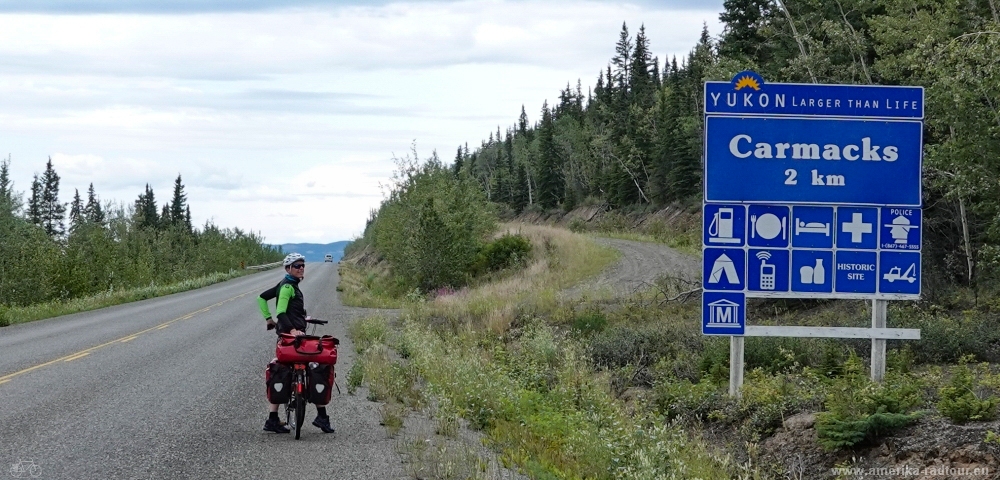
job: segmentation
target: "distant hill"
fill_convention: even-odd
[[[293,243],[280,245],[285,254],[295,252],[305,255],[307,262],[323,262],[326,254],[332,254],[334,263],[338,261],[342,258],[345,246],[351,241],[340,241],[327,244],[303,243]]]

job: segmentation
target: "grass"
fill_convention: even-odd
[[[388,273],[382,269],[365,268],[346,262],[341,262],[339,266],[340,283],[337,287],[343,305],[368,308],[400,308],[405,300],[391,286]]]
[[[426,404],[442,406],[436,416],[438,434],[449,434],[462,423],[480,431],[504,461],[533,478],[769,478],[775,475],[760,459],[759,442],[773,434],[786,417],[805,411],[860,412],[888,410],[905,414],[934,408],[950,380],[960,373],[952,363],[965,352],[980,360],[994,361],[1000,336],[993,327],[999,303],[979,296],[978,303],[944,307],[929,303],[894,303],[889,312],[890,327],[922,328],[922,341],[889,343],[887,378],[896,379],[881,387],[866,380],[868,341],[792,338],[750,338],[746,343],[747,372],[741,400],[727,397],[729,341],[700,335],[698,297],[674,298],[689,287],[665,278],[649,291],[600,305],[560,299],[559,291],[602,269],[616,258],[580,235],[546,227],[506,225],[531,237],[537,254],[526,268],[512,275],[446,295],[405,304],[401,320],[390,323],[385,319],[364,320],[351,330],[356,342],[388,347],[397,352]],[[870,306],[860,301],[755,300],[751,303],[753,323],[834,326],[866,326],[870,321]],[[979,404],[994,408],[993,399],[1000,390],[1000,377],[988,363],[979,365],[972,389]],[[709,434],[715,444],[726,445],[728,452],[709,447],[701,432]],[[381,369],[371,375],[396,375],[392,369]],[[889,384],[916,386],[910,389],[888,388]],[[854,365],[854,377],[844,365]],[[367,376],[365,383],[380,382]]]
[[[24,307],[12,307],[6,308],[0,305],[0,326],[22,323],[103,308],[172,294],[204,287],[256,272],[250,272],[243,270],[229,270],[231,271],[217,273],[166,285],[156,285],[106,292],[93,296],[48,302]]]
[[[557,293],[602,270],[617,258],[615,251],[593,244],[587,237],[555,228],[512,224],[506,227],[529,237],[539,253],[525,269],[503,279],[425,301],[405,305],[402,323],[390,327],[385,319],[363,320],[350,331],[356,343],[376,345],[385,340],[418,373],[424,394],[464,419],[472,428],[479,429],[506,460],[533,478],[672,478],[728,478],[735,471],[732,460],[689,438],[679,425],[670,424],[654,410],[633,408],[620,402],[613,391],[610,376],[591,365],[586,344],[544,320],[572,315]],[[391,368],[365,369],[365,383],[380,391],[384,385],[396,385],[394,392],[383,391],[379,397],[391,397],[408,388],[378,376],[392,377]],[[603,328],[599,315],[590,312],[582,324],[595,329]],[[439,419],[439,430],[449,432],[455,423],[445,411]]]

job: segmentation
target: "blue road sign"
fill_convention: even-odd
[[[835,234],[834,213],[833,207],[798,206],[794,206],[792,210],[792,225],[790,232],[793,247],[826,248],[832,248]]]
[[[747,272],[747,290],[758,292],[789,292],[789,251],[785,249],[749,249]]]
[[[833,291],[833,252],[826,250],[793,250],[791,266],[791,291],[796,292],[822,292],[829,293]]]
[[[708,290],[745,290],[745,277],[746,254],[745,250],[736,248],[704,248],[703,253],[703,289]]]
[[[703,245],[728,246],[740,246],[744,244],[746,229],[746,209],[744,205],[736,204],[723,205],[717,204],[705,204],[703,211]]]
[[[745,324],[746,297],[918,299],[920,294],[920,254],[922,238],[922,142],[924,107],[924,88],[856,85],[768,84],[756,73],[745,70],[728,82],[705,82],[704,220],[703,227],[703,333],[739,336],[733,323]]]
[[[836,248],[841,249],[845,248],[875,250],[878,245],[878,209],[874,208],[852,207],[837,207]]]
[[[878,272],[877,267],[877,253],[873,251],[853,251],[837,250],[835,258],[836,269],[835,284],[835,292],[842,293],[867,293],[876,294]]]
[[[789,245],[791,223],[789,208],[785,206],[769,205],[749,205],[749,225],[747,236],[747,244],[756,247],[785,247]]]
[[[881,209],[879,245],[882,250],[900,250],[913,251],[921,249],[921,209],[888,207]]]
[[[706,120],[705,201],[710,202],[747,202],[894,205],[920,207],[921,201],[922,124],[918,121],[887,121],[811,118],[773,118],[709,116]]]
[[[737,292],[716,292],[704,291],[703,295],[702,314],[703,318],[702,333],[706,335],[743,335],[745,331],[745,313],[746,307],[744,294]]]
[[[747,71],[738,74],[729,82],[705,82],[705,114],[723,114],[785,116],[817,116],[922,119],[924,107],[923,87],[906,86],[842,85],[767,83],[755,72]]]
[[[900,294],[919,295],[921,290],[920,272],[921,266],[920,252],[900,252],[884,251],[880,253],[879,270],[879,293],[886,294]]]

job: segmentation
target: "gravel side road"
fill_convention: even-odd
[[[326,435],[308,423],[300,439],[261,431],[267,413],[263,373],[274,352],[275,335],[266,331],[256,303],[257,294],[278,282],[284,272],[273,270],[184,293],[0,329],[0,431],[4,432],[0,463],[7,471],[13,464],[38,465],[39,478],[92,479],[121,478],[202,478],[407,479],[394,443],[379,424],[378,404],[346,394],[345,377],[356,356],[345,329],[352,320],[375,311],[342,306],[335,288],[338,278],[336,263],[309,264],[302,288],[310,315],[332,321],[317,331],[342,339],[338,366],[338,381],[345,392],[334,396],[328,410],[337,433]],[[316,415],[312,405],[307,412],[307,422]]]
[[[563,299],[579,299],[584,293],[610,290],[614,298],[630,295],[654,283],[657,278],[665,275],[677,277],[689,282],[698,282],[701,276],[699,260],[662,244],[609,238],[595,238],[596,243],[614,248],[621,253],[620,259],[613,265],[595,277],[563,292]]]

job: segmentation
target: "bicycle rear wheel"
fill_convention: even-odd
[[[297,441],[300,437],[301,427],[305,420],[306,400],[303,395],[298,395],[294,398],[296,403],[295,410],[295,437]]]
[[[286,419],[285,423],[288,428],[294,430],[295,428],[295,406],[297,397],[293,389],[292,395],[289,400],[285,405],[286,409]]]

